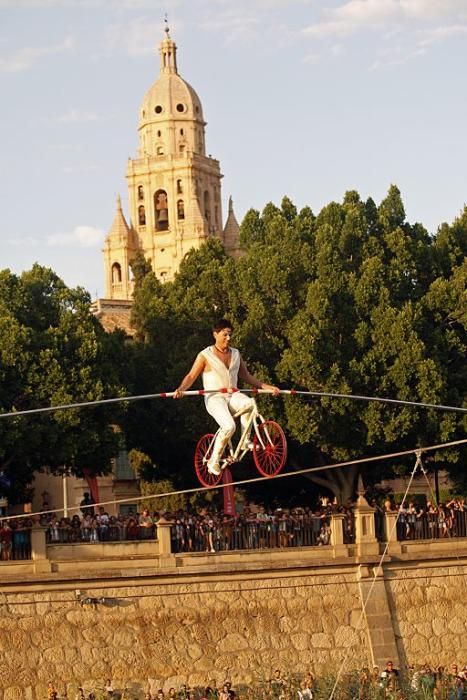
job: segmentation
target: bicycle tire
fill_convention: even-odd
[[[218,475],[213,474],[208,471],[207,464],[213,445],[214,434],[210,433],[202,436],[195,447],[194,460],[195,471],[198,479],[201,484],[206,487],[214,487],[219,484],[222,478],[222,472]]]
[[[275,476],[281,471],[285,464],[287,455],[287,443],[285,435],[281,427],[275,421],[267,420],[260,424],[258,427],[259,436],[255,433],[253,441],[253,456],[255,464],[260,474],[266,477],[271,477]]]

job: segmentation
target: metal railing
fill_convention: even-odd
[[[14,561],[31,560],[31,528],[9,529],[4,533],[0,533],[0,561]]]
[[[155,525],[147,526],[141,526],[137,524],[119,523],[106,526],[88,527],[77,527],[49,526],[46,531],[46,540],[47,544],[67,544],[104,542],[109,543],[135,541],[143,541],[155,539],[157,529]]]
[[[397,537],[398,541],[430,540],[435,539],[447,539],[453,537],[467,537],[467,511],[456,510],[453,512],[448,512],[442,511],[433,513],[427,512],[416,514],[402,512],[397,516],[396,529]]]
[[[280,520],[276,521],[246,520],[237,519],[229,522],[202,521],[190,524],[181,523],[174,523],[171,528],[172,551],[176,553],[187,552],[249,550],[268,549],[278,549],[329,545],[331,536],[331,518],[326,518],[317,517],[307,521],[294,521]]]

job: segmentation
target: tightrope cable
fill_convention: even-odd
[[[316,472],[321,472],[353,465],[362,464],[402,457],[419,453],[433,451],[467,444],[467,438],[465,439],[423,447],[414,448],[402,451],[341,462],[332,464],[306,468],[278,474],[271,477],[259,477],[233,482],[233,486],[241,486],[258,482],[293,477]],[[226,488],[229,484],[220,483],[213,487],[196,487],[175,491],[169,491],[164,493],[133,497],[99,502],[91,505],[96,507],[124,503],[136,503],[146,500],[158,499],[166,497],[192,494]],[[37,511],[37,512],[12,516],[3,516],[0,520],[13,520],[23,518],[32,518],[37,516],[63,512],[65,508],[57,508],[53,509]],[[81,506],[68,506],[67,511],[81,511]]]

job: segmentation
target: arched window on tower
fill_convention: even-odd
[[[177,218],[182,221],[185,217],[184,207],[184,203],[181,199],[177,201]]]
[[[164,151],[163,146],[157,146],[156,151],[156,155],[158,156],[162,156],[164,155]]]
[[[156,230],[161,231],[168,230],[169,226],[168,209],[167,193],[163,190],[158,190],[154,195],[154,202],[155,224]]]
[[[182,180],[178,178],[176,186],[177,194],[181,194],[183,193],[183,189]]]
[[[138,200],[144,200],[144,189],[142,185],[139,185],[138,188]]]
[[[122,282],[122,278],[121,267],[119,263],[114,263],[112,266],[112,282],[113,284],[117,284]]]
[[[182,156],[184,154],[186,149],[185,144],[181,143],[179,145],[179,152]]]
[[[146,220],[145,209],[144,205],[140,205],[138,208],[138,218],[139,224],[140,226],[144,226],[146,224]]]
[[[210,202],[210,194],[208,190],[204,190],[204,215],[207,222],[210,223],[211,219]]]

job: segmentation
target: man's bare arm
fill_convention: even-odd
[[[252,375],[249,372],[243,359],[240,359],[239,376],[240,378],[255,388],[260,389],[271,391],[274,395],[278,395],[280,391],[279,388],[261,381]]]
[[[183,396],[184,392],[188,390],[199,376],[204,370],[206,365],[206,362],[201,353],[196,357],[192,367],[188,373],[184,378],[174,393],[173,399],[177,399]]]

